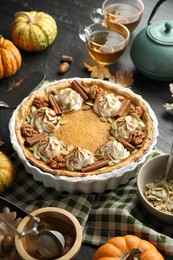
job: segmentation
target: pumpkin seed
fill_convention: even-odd
[[[121,127],[120,129],[119,127],[119,132],[122,136],[126,136],[127,134],[125,129],[123,128],[125,127]]]
[[[37,110],[35,106],[32,106],[31,108],[31,112],[35,112]]]
[[[82,110],[87,110],[91,109],[91,106],[86,104],[87,105],[82,106]]]
[[[56,95],[58,94],[56,90],[55,89],[51,91],[51,94]]]
[[[28,116],[27,115],[26,120],[29,124],[31,121],[30,117]]]
[[[45,156],[41,156],[42,161],[47,162],[48,160]]]
[[[112,166],[116,164],[112,161],[109,161],[108,164],[110,166]]]
[[[91,101],[86,101],[85,103],[88,105],[93,107],[94,105],[95,104]]]
[[[119,95],[115,96],[120,100],[126,99],[122,96],[120,95]]]
[[[74,169],[71,165],[67,164],[66,165],[67,170],[72,171],[74,171]]]
[[[105,122],[107,122],[107,119],[104,117],[100,117],[100,121]]]
[[[70,153],[66,150],[62,150],[61,153],[62,155],[66,155]]]
[[[114,117],[116,115],[117,109],[113,109],[111,113],[111,117]]]
[[[72,106],[72,103],[70,102],[68,103],[67,104],[66,109],[69,110],[71,110]]]
[[[136,148],[139,149],[142,147],[142,144],[138,145],[137,144]]]
[[[107,120],[111,125],[113,121],[112,118],[107,118]]]
[[[104,156],[101,154],[96,154],[94,155],[96,159],[100,159],[98,160],[104,159]]]
[[[139,149],[134,149],[131,153],[131,155],[136,153],[138,150]]]
[[[135,118],[135,120],[136,118],[139,123],[140,119],[139,115],[135,113],[131,113],[131,116]]]
[[[42,128],[41,125],[39,121],[36,121],[35,123],[35,127],[39,130],[43,129]]]
[[[64,119],[65,120],[61,119],[59,122],[60,125],[63,125],[67,123],[68,121]]]
[[[141,120],[140,119],[139,124],[144,130],[145,126],[145,125],[143,121]]]
[[[111,128],[114,130],[118,129],[117,128],[117,123],[115,121],[111,124]]]

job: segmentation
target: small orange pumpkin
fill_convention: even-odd
[[[159,253],[155,246],[149,242],[138,237],[134,235],[126,235],[124,236],[118,236],[111,239],[106,243],[97,249],[97,251],[95,252],[93,260],[130,260],[134,259],[134,256],[140,254],[140,258],[136,258],[142,260],[164,260],[163,256]]]
[[[0,78],[10,77],[10,76],[14,75],[17,71],[21,67],[22,59],[21,55],[18,49],[13,43],[13,42],[7,39],[4,39],[0,34]]]
[[[4,153],[0,151],[0,192],[2,192],[6,189],[10,187],[14,180],[15,174],[15,168],[11,160]]]

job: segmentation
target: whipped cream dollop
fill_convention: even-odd
[[[70,88],[65,88],[67,89],[62,89],[56,96],[55,94],[55,99],[56,99],[60,108],[62,112],[65,111],[76,111],[81,109],[84,101],[80,94],[79,94],[75,91]]]
[[[135,117],[128,115],[129,116],[122,117],[116,120],[117,121],[113,123],[115,127],[116,124],[116,127],[112,128],[111,129],[111,134],[115,137],[122,137],[124,139],[128,139],[130,133],[134,132],[139,126],[139,122]]]
[[[115,164],[126,158],[130,155],[130,153],[121,143],[116,140],[113,140],[109,141],[97,149],[97,153],[104,157],[106,156],[107,157],[111,160],[113,164]]]
[[[52,156],[61,155],[65,152],[66,154],[67,149],[66,145],[61,141],[57,140],[58,139],[54,136],[48,136],[43,139],[30,148],[30,149],[33,153],[34,157],[37,159],[41,159],[42,161],[46,161],[52,157]]]
[[[43,107],[35,111],[29,115],[29,119],[31,126],[32,126],[39,132],[45,132],[50,133],[55,132],[56,129],[59,125],[59,121],[57,116],[55,112],[55,111],[50,108],[46,107]]]
[[[95,101],[94,104],[93,108],[96,114],[97,113],[99,116],[104,117],[113,117],[121,106],[121,103],[119,99],[112,93],[108,93],[103,95],[98,95],[98,96]]]
[[[78,147],[77,147],[70,153],[66,156],[66,166],[68,170],[70,168],[76,170],[81,170],[82,168],[83,167],[93,163],[94,161],[94,157],[93,153],[85,149]]]

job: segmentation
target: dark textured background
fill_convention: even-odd
[[[21,52],[23,60],[21,69],[11,78],[0,80],[0,94],[16,82],[23,78],[31,72],[38,70],[43,71],[46,75],[46,79],[52,80],[73,77],[89,77],[90,75],[84,67],[83,63],[86,61],[91,63],[91,59],[88,55],[83,42],[79,39],[78,32],[80,25],[88,25],[92,23],[89,15],[92,9],[101,6],[102,2],[101,0],[34,0],[1,0],[0,17],[0,33],[4,38],[11,39],[10,32],[10,27],[14,17],[14,13],[18,11],[31,11],[33,10],[47,12],[55,18],[58,26],[58,34],[56,39],[50,47],[41,52],[31,53]],[[132,90],[137,93],[142,95],[150,104],[157,116],[159,124],[159,129],[158,148],[164,152],[169,153],[172,130],[173,111],[166,111],[163,105],[167,102],[173,102],[169,88],[169,82],[159,82],[148,79],[138,73],[135,69],[130,58],[129,52],[133,39],[139,31],[146,27],[149,16],[157,0],[143,0],[145,7],[142,19],[137,29],[131,35],[129,46],[124,54],[117,63],[110,67],[113,74],[118,70],[130,70],[134,72],[134,77],[135,81]],[[12,148],[10,142],[8,127],[9,119],[13,111],[12,109],[4,109],[0,108],[0,137],[6,143],[0,149],[10,155]],[[163,20],[172,19],[173,1],[169,0],[162,4],[153,19],[153,21],[158,20]],[[74,60],[70,67],[69,71],[63,75],[58,75],[58,67],[61,61],[61,56],[64,54],[72,56]],[[84,245],[77,259],[91,259],[95,250],[94,248]],[[167,257],[164,259],[173,259]]]

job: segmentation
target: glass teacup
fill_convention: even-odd
[[[99,23],[95,23],[88,26],[81,26],[80,28],[79,35],[80,37],[86,44],[87,49],[89,54],[97,63],[105,65],[109,65],[114,63],[121,57],[125,50],[129,40],[130,33],[128,29],[123,25],[122,24],[118,24],[114,27],[114,31],[109,29],[105,26]]]
[[[140,0],[105,0],[102,5],[102,8],[93,9],[90,15],[92,20],[97,23],[98,22],[104,21],[104,22],[110,29],[114,30],[116,26],[117,23],[120,23],[126,26],[129,30],[131,32],[136,28],[139,23],[141,19],[144,8],[144,3]]]

